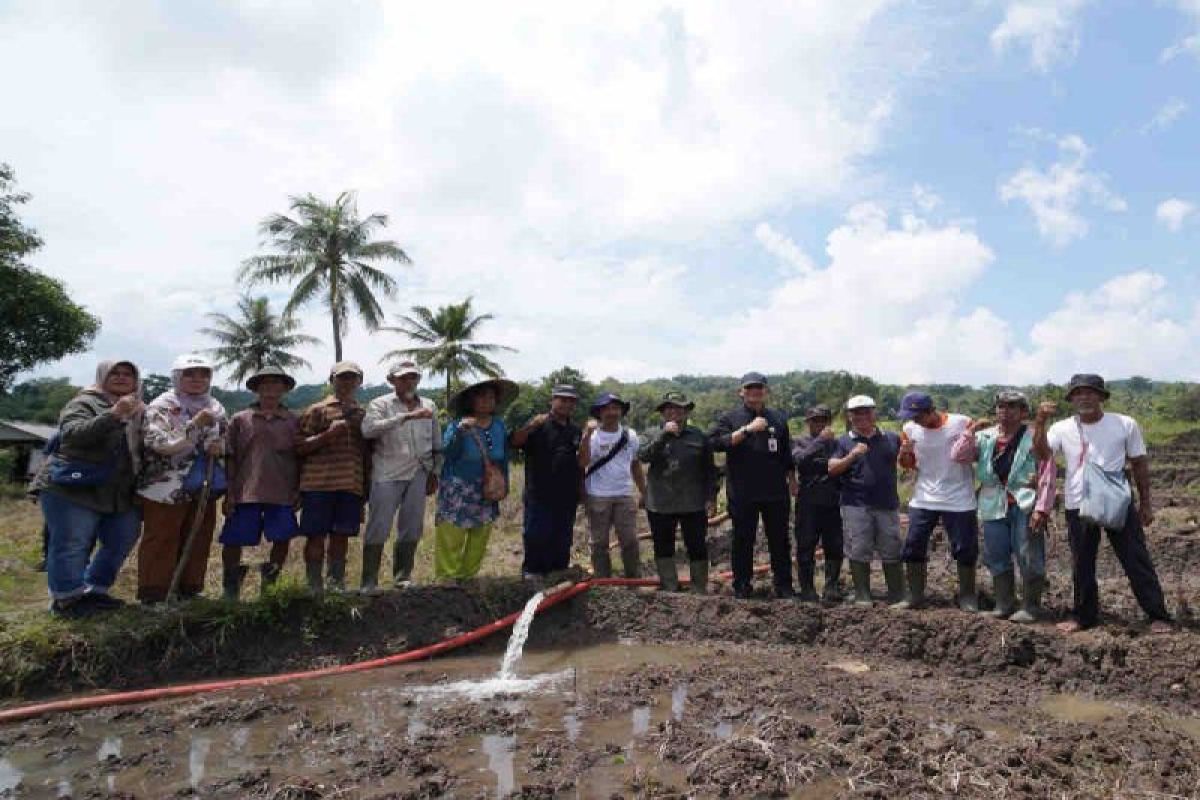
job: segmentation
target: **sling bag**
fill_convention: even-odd
[[[483,481],[482,494],[485,501],[498,502],[504,499],[508,493],[507,481],[502,470],[492,460],[477,430],[473,428],[470,432],[479,450],[483,463]]]
[[[1123,470],[1107,471],[1087,458],[1089,444],[1085,438],[1080,418],[1074,417],[1081,444],[1081,453],[1077,467],[1082,470],[1081,478],[1082,498],[1078,512],[1082,519],[1110,530],[1120,530],[1124,528],[1132,497],[1131,490]]]
[[[609,463],[625,447],[628,442],[629,438],[627,429],[623,429],[621,435],[611,450],[587,468],[585,474],[585,478],[590,476]]]

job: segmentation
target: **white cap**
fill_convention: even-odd
[[[876,407],[876,403],[870,396],[862,395],[852,396],[846,404],[846,410],[864,409],[868,408],[873,409]]]
[[[172,365],[172,371],[181,371],[189,369],[206,369],[211,372],[214,371],[213,365],[210,359],[203,355],[198,353],[193,353],[180,356],[175,359]]]
[[[414,375],[421,378],[421,372],[417,365],[412,360],[405,360],[393,366],[388,373],[388,377],[402,377],[408,375]]]

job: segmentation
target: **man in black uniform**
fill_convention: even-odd
[[[572,385],[558,385],[553,388],[549,414],[539,414],[510,435],[510,445],[525,452],[524,529],[524,561],[522,569],[525,578],[539,583],[546,574],[568,568],[582,472],[576,456],[583,430],[570,419],[578,403],[578,394]]]
[[[738,598],[751,596],[754,545],[760,517],[768,540],[775,596],[779,598],[793,597],[789,540],[790,494],[794,494],[796,486],[786,416],[779,411],[767,408],[768,389],[766,377],[755,371],[742,376],[741,406],[723,414],[709,435],[714,451],[727,453],[726,462],[728,505],[733,524],[732,562],[734,592]]]
[[[837,438],[831,427],[832,411],[824,405],[815,405],[805,415],[808,434],[797,439],[793,452],[799,487],[795,512],[795,536],[800,593],[799,600],[806,602],[816,602],[818,598],[814,585],[816,544],[820,540],[824,553],[824,581],[823,600],[833,603],[841,601],[839,581],[843,550],[842,520],[839,505],[839,479],[828,474],[828,461],[837,448]]]

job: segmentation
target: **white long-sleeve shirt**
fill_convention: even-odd
[[[441,466],[441,430],[438,422],[436,405],[429,399],[418,396],[419,406],[433,412],[432,419],[412,419],[406,402],[393,393],[373,399],[368,405],[362,424],[362,437],[374,441],[371,478],[373,482],[411,480],[420,468],[428,474],[439,474]]]

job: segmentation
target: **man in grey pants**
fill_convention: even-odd
[[[421,375],[415,363],[404,360],[388,373],[388,381],[396,392],[371,400],[362,425],[363,438],[374,441],[368,520],[364,537],[361,592],[368,593],[378,592],[378,574],[383,550],[395,519],[397,532],[393,552],[393,577],[396,587],[410,584],[417,546],[423,531],[426,498],[436,492],[441,463],[441,433],[435,403],[416,394]]]

